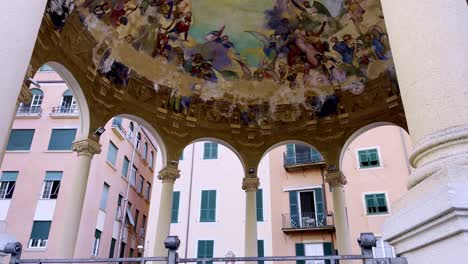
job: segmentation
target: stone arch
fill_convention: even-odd
[[[398,127],[408,132],[407,129],[404,128],[394,123],[385,121],[381,121],[383,122],[376,122],[368,124],[360,128],[355,131],[350,135],[342,146],[339,158],[339,163],[338,165],[340,170],[342,170],[342,165],[344,156],[346,151],[352,142],[361,135],[370,130],[376,128],[384,126],[393,126]]]

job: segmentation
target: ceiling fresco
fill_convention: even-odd
[[[344,113],[339,104],[347,98],[357,99],[376,83],[387,82],[388,97],[399,93],[397,82],[380,2],[376,0],[198,0],[50,0],[47,11],[57,31],[62,31],[71,12],[78,12],[82,25],[93,37],[97,44],[93,50],[93,61],[100,74],[117,87],[127,87],[132,74],[138,74],[153,83],[156,92],[163,90],[168,94],[166,102],[170,110],[187,114],[194,101],[199,100],[210,103],[223,102],[219,110],[223,116],[229,117],[236,111],[240,123],[248,125],[254,123],[260,125],[267,119],[278,120],[283,118],[275,114],[286,106],[299,109],[306,109],[315,119]],[[289,120],[295,112],[288,112],[284,120]]]

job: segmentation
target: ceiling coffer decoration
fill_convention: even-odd
[[[95,43],[92,53],[95,73],[106,79],[112,85],[122,90],[130,89],[132,95],[159,108],[197,120],[197,113],[203,110],[208,122],[223,122],[238,125],[259,128],[299,121],[309,125],[334,116],[344,118],[355,112],[364,111],[377,101],[376,97],[381,96],[382,102],[399,94],[399,90],[380,3],[378,0],[220,0],[50,0],[47,9],[49,17],[57,32],[61,32],[69,20],[76,19]]]

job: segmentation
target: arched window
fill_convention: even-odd
[[[143,147],[143,153],[142,153],[144,161],[145,160],[147,160],[147,153],[148,149],[148,145],[145,141],[145,143]]]
[[[152,151],[151,150],[148,163],[150,168],[154,168],[154,152]]]
[[[137,137],[136,148],[139,149],[140,148],[141,138],[141,134],[139,133],[138,132]]]
[[[67,89],[63,94],[61,102],[59,111],[65,113],[74,113],[77,109],[76,102],[72,93],[70,89]]]
[[[129,129],[128,134],[127,136],[129,140],[131,140],[133,136],[134,128],[134,124],[135,123],[131,122],[129,124]],[[133,142],[132,143],[133,145]]]
[[[31,89],[32,96],[32,100],[30,104],[29,105],[25,105],[25,107],[29,106],[31,111],[32,112],[36,112],[40,111],[44,96],[43,91],[39,89],[35,88],[33,89]]]

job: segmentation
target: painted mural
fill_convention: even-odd
[[[345,94],[358,95],[364,92],[368,83],[383,76],[390,78],[397,90],[397,85],[390,48],[379,0],[204,0],[200,1],[182,0],[78,0],[73,4],[71,0],[50,0],[49,12],[56,27],[61,30],[69,13],[76,5],[84,26],[89,30],[99,43],[94,52],[94,60],[101,74],[117,85],[126,85],[132,70],[154,82],[156,90],[159,84],[173,88],[171,106],[176,111],[185,111],[189,107],[194,93],[204,101],[217,100],[232,102],[237,108],[247,109],[240,116],[243,123],[252,123],[248,113],[267,103],[270,109],[283,104],[302,105],[316,112],[319,117],[337,113],[340,97]]]

